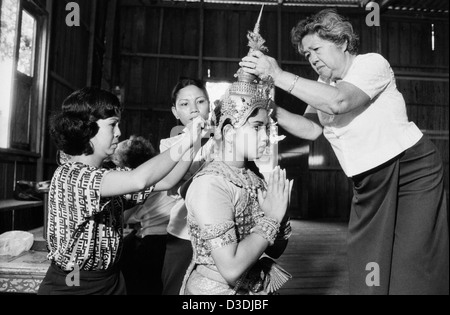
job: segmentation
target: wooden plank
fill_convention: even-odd
[[[399,80],[414,81],[435,82],[449,82],[449,78],[448,75],[444,76],[433,74],[430,76],[425,76],[424,77],[425,73],[418,73],[410,75],[407,73],[401,73],[397,72],[396,79]]]
[[[204,44],[204,35],[205,15],[204,4],[204,0],[201,0],[200,6],[199,9],[199,31],[198,52],[198,68],[197,77],[202,79],[203,75],[203,64]]]
[[[164,8],[160,8],[160,18],[158,32],[158,39],[157,54],[160,55],[161,53],[162,41],[164,26],[164,17],[165,13]],[[156,71],[154,75],[155,75],[155,91],[158,91],[159,87],[159,81],[160,63],[160,59],[158,55],[156,62]]]
[[[277,39],[278,37],[277,46],[277,51],[278,63],[281,64],[282,64],[282,41],[283,35],[282,37],[283,32],[282,25],[282,10],[283,2],[281,1],[278,2],[277,11]]]
[[[449,41],[447,40],[449,35],[449,24],[448,17],[446,21],[434,21],[435,41],[435,45],[436,65],[444,65],[448,70],[449,62]]]
[[[105,29],[105,39],[106,43],[104,61],[103,69],[102,74],[102,82],[101,87],[107,90],[112,90],[114,82],[113,81],[113,60],[115,44],[115,27],[117,11],[117,0],[111,0],[107,8],[107,13]]]
[[[32,163],[35,162],[35,159],[39,158],[40,154],[32,152],[14,149],[8,149],[0,148],[0,160],[19,161]]]
[[[46,145],[46,135],[48,115],[47,114],[48,105],[49,67],[50,53],[52,26],[53,16],[52,12],[53,8],[53,0],[48,0],[46,3],[46,8],[47,14],[45,18],[45,22],[42,26],[42,37],[41,44],[43,48],[39,57],[40,61],[39,62],[42,66],[39,72],[39,81],[42,82],[42,87],[37,94],[39,94],[38,99],[42,103],[41,108],[38,114],[38,126],[40,126],[37,132],[36,137],[38,150],[41,154],[37,162],[36,180],[42,181],[44,177],[44,153]]]
[[[92,0],[90,9],[91,17],[90,15],[89,33],[88,50],[87,73],[86,82],[86,86],[91,86],[92,84],[93,73],[94,63],[95,39],[96,18],[97,8],[97,0]]]
[[[52,71],[50,74],[51,78],[57,82],[68,88],[73,91],[77,90],[78,88],[78,87],[74,85],[56,73]]]
[[[347,249],[346,243],[347,227],[347,222],[330,222],[294,220],[291,222],[293,233],[285,252],[276,262],[293,276],[278,293],[282,295],[348,295],[348,274],[346,257]]]
[[[198,56],[179,55],[173,54],[162,54],[146,53],[134,52],[122,51],[120,55],[127,57],[154,58],[170,59],[189,60],[198,60]]]
[[[24,201],[12,199],[9,199],[5,200],[0,200],[0,212],[11,211],[13,210],[26,209],[32,208],[39,207],[43,206],[43,201]]]
[[[383,34],[388,38],[387,53],[387,61],[388,59],[391,64],[402,64],[401,60],[402,60],[400,55],[399,57],[399,51],[398,44],[400,41],[399,28],[399,24],[398,22],[394,20],[389,20],[391,21],[388,21],[387,33]]]

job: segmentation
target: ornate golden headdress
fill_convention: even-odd
[[[221,114],[219,122],[216,122],[216,130],[215,135],[216,139],[220,139],[222,127],[224,122],[229,119],[232,125],[236,128],[242,127],[245,123],[250,115],[258,108],[262,108],[270,111],[272,101],[271,97],[271,93],[274,86],[272,78],[260,79],[256,76],[245,72],[241,67],[234,76],[238,78],[222,97],[219,102],[220,110]],[[257,22],[253,31],[249,31],[247,35],[250,49],[249,53],[257,50],[266,52],[269,50],[264,45],[265,41],[259,33],[260,27],[260,23],[264,6],[263,5]]]

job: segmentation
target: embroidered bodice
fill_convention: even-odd
[[[264,181],[251,171],[246,169],[240,169],[231,167],[222,162],[212,162],[196,175],[191,185],[191,188],[196,185],[196,180],[207,175],[210,181],[224,180],[232,185],[225,186],[219,193],[223,192],[224,195],[228,196],[232,194],[237,196],[237,201],[234,208],[234,220],[218,223],[202,229],[197,222],[194,216],[195,212],[195,203],[188,205],[188,226],[194,252],[194,259],[197,264],[214,265],[214,262],[211,256],[212,249],[225,246],[234,243],[239,242],[250,234],[251,229],[255,226],[256,220],[264,215],[259,205],[257,198],[257,189],[265,190],[265,185]],[[212,195],[207,191],[195,198],[208,198]],[[210,189],[214,189],[214,184]],[[230,193],[229,190],[235,190]]]

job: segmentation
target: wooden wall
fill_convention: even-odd
[[[70,11],[66,11],[66,4],[71,1],[53,1],[52,14],[52,32],[50,46],[49,77],[48,88],[47,114],[48,118],[56,111],[60,110],[63,100],[74,91],[85,86],[100,86],[102,81],[103,61],[106,49],[105,44],[106,18],[110,4],[113,0],[80,0],[76,1],[80,8],[80,15],[81,21],[80,26],[67,27],[65,18]],[[56,161],[56,148],[49,136],[47,125],[45,138],[44,167],[44,179],[51,179],[53,173],[57,166]]]
[[[445,184],[448,192],[449,182],[449,77],[449,43],[448,39],[449,31],[448,19],[415,19],[394,16],[384,19],[382,46],[383,53],[391,62],[397,74],[397,84],[399,89],[405,97],[409,118],[417,124],[437,146],[442,156],[446,173]],[[432,25],[434,25],[435,41],[435,47],[432,51]]]

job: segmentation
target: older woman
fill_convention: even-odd
[[[276,117],[280,126],[294,135],[306,139],[315,140],[323,133],[331,145],[345,173],[354,180],[354,194],[349,225],[348,250],[351,294],[449,294],[449,251],[447,210],[445,193],[443,185],[443,169],[441,159],[435,147],[422,133],[414,123],[408,120],[405,101],[396,86],[394,74],[388,62],[381,55],[373,53],[358,56],[358,39],[351,24],[333,10],[326,9],[299,23],[292,31],[292,41],[301,54],[305,56],[319,76],[318,81],[309,80],[282,70],[274,59],[259,52],[251,53],[240,62],[247,72],[262,77],[273,77],[275,85],[309,104],[303,116],[292,114],[281,108],[276,109]]]

